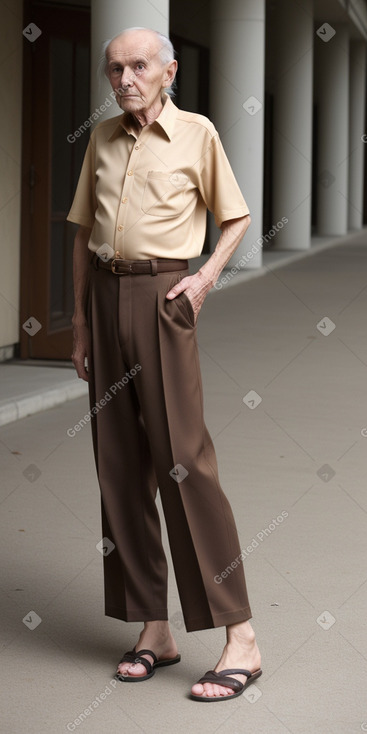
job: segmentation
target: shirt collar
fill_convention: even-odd
[[[171,141],[173,133],[177,112],[177,108],[172,101],[170,97],[167,93],[164,93],[165,102],[162,110],[158,118],[149,126],[152,127],[159,126]],[[133,124],[132,123],[132,117],[131,113],[125,112],[119,118],[117,124],[108,140],[111,141],[121,133],[121,128],[127,133],[136,136]]]

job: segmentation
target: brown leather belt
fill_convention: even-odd
[[[115,258],[105,261],[96,254],[93,257],[93,264],[96,269],[100,268],[109,270],[116,275],[148,274],[153,276],[161,272],[173,272],[188,269],[188,260],[167,259],[133,260],[128,260],[119,258]]]

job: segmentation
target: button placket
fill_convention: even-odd
[[[124,179],[116,224],[115,243],[115,249],[118,249],[122,256],[124,256],[124,237],[125,225],[128,212],[129,200],[131,196],[131,191],[134,184],[134,171],[140,151],[142,147],[141,144],[134,143],[127,166],[127,170]]]

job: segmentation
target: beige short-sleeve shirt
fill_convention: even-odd
[[[205,236],[207,208],[213,213],[218,228],[224,221],[248,215],[249,211],[233,173],[216,130],[211,122],[202,115],[179,110],[166,94],[164,106],[158,118],[137,135],[129,112],[101,122],[91,134],[72,206],[67,219],[92,229],[88,247],[94,252],[106,244],[126,259],[173,258],[192,258],[201,254]]]

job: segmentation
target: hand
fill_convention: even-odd
[[[195,323],[196,323],[200,310],[207,294],[213,285],[211,281],[207,280],[199,270],[197,273],[191,276],[186,276],[178,283],[166,294],[166,298],[172,300],[181,293],[184,292],[189,299],[193,308]]]
[[[73,324],[73,352],[71,358],[78,375],[78,377],[86,381],[89,381],[89,375],[85,365],[85,358],[90,358],[90,333],[87,324],[83,323],[84,324]]]

